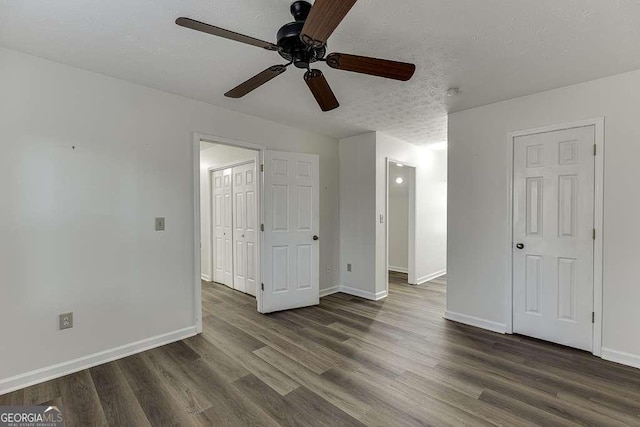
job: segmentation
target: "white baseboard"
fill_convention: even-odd
[[[386,290],[375,293],[370,292],[359,289],[346,286],[339,286],[337,292],[341,292],[346,294],[355,296],[370,300],[377,301],[387,297],[388,294]]]
[[[475,317],[453,312],[447,310],[444,315],[445,319],[464,324],[484,329],[502,334],[506,334],[507,329],[506,324],[504,324]]]
[[[375,294],[375,300],[377,301],[386,298],[388,295],[388,291],[384,290],[385,291],[381,291]]]
[[[196,326],[186,328],[168,333],[97,353],[70,361],[35,370],[4,379],[0,379],[0,396],[7,393],[77,372],[148,350],[161,346],[185,339],[198,334]]]
[[[624,365],[640,369],[640,355],[614,350],[606,348],[602,348],[602,358],[606,360],[618,363]]]
[[[404,267],[389,266],[388,269],[390,271],[408,274],[408,268]]]
[[[320,289],[320,294],[319,292],[320,298],[334,294],[340,292],[340,287],[338,286],[334,286],[329,288],[324,289]]]
[[[447,274],[447,270],[446,269],[418,278],[417,282],[418,285],[423,284],[430,281],[438,278]]]
[[[201,279],[207,282],[211,282],[212,280],[210,276],[206,274],[202,273],[201,275]]]

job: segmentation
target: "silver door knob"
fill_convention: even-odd
[[[518,243],[517,245],[516,243],[516,248],[520,250],[524,249],[525,245],[522,243]]]

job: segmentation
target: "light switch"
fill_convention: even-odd
[[[165,218],[163,217],[158,217],[160,218],[155,218],[155,230],[158,231],[164,231],[165,229]]]

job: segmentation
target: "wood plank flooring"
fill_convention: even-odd
[[[406,285],[404,275],[391,274],[390,297],[377,303],[339,293],[322,299],[320,306],[263,316],[256,312],[254,299],[217,284],[203,283],[204,334],[0,397],[0,404],[62,404],[69,426],[111,425],[115,426],[176,425],[341,426],[345,425],[398,426],[445,425],[566,426],[570,425],[617,426],[640,425],[640,371],[603,361],[586,353],[518,336],[505,336],[442,320],[446,283],[442,278],[418,287]]]

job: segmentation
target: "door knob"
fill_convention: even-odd
[[[520,250],[524,249],[525,245],[522,243],[518,243],[517,245],[516,243],[516,248]]]
[[[316,235],[314,235],[313,238],[314,241],[318,241],[319,239],[320,238]]]

